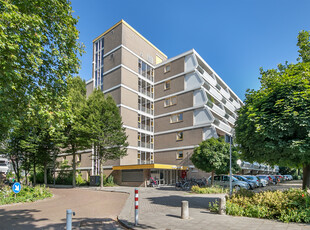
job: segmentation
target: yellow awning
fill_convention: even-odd
[[[187,170],[188,168],[189,167],[185,166],[169,165],[167,164],[140,164],[136,165],[127,165],[117,166],[113,166],[113,170],[122,170],[139,169],[163,169],[180,170]]]

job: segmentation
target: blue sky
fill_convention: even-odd
[[[78,30],[80,31],[80,41],[84,43],[86,53],[81,57],[82,63],[80,75],[85,80],[91,79],[92,67],[92,40],[119,21],[123,19],[133,27],[169,57],[169,58],[194,48],[243,101],[246,89],[257,89],[261,86],[258,79],[260,66],[265,69],[274,68],[280,63],[288,62],[295,63],[298,56],[296,43],[298,32],[302,30],[310,30],[310,0],[200,0],[178,0],[164,1],[160,0],[154,1],[147,0],[143,1],[134,0],[130,1],[106,0],[72,0],[72,6],[74,11],[74,16],[79,16]]]

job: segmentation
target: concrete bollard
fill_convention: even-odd
[[[219,214],[221,215],[225,215],[226,213],[226,201],[225,197],[223,197],[219,199]]]
[[[189,208],[188,201],[182,201],[181,214],[181,218],[184,219],[189,219]]]

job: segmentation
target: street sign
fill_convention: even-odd
[[[20,192],[21,190],[21,184],[19,182],[15,182],[12,187],[12,189],[15,194]]]

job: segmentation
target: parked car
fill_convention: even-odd
[[[278,180],[279,182],[283,182],[284,180],[283,176],[281,175],[274,175]]]
[[[287,180],[293,180],[293,176],[291,175],[285,175],[283,176],[287,178]]]
[[[228,175],[217,175],[219,176],[214,176],[214,184],[217,185],[224,187],[229,187],[230,185],[230,179]],[[245,189],[249,189],[250,187],[247,182],[244,182],[239,180],[233,176],[232,177],[232,187],[237,190],[241,189],[241,188]],[[211,175],[208,179],[208,184],[211,184]]]
[[[273,179],[268,175],[257,175],[257,177],[261,179],[262,181],[262,179],[266,181],[267,185],[269,185],[273,184]]]
[[[260,187],[260,183],[259,178],[255,177],[257,176],[248,175],[244,175],[245,179],[246,177],[247,179],[255,184],[255,187]]]
[[[278,178],[277,178],[273,175],[269,175],[273,180],[273,184],[278,184],[280,182]]]
[[[233,175],[234,177],[241,181],[247,182],[249,185],[251,190],[252,190],[256,187],[254,182],[253,182],[249,180],[243,176],[239,175]]]

